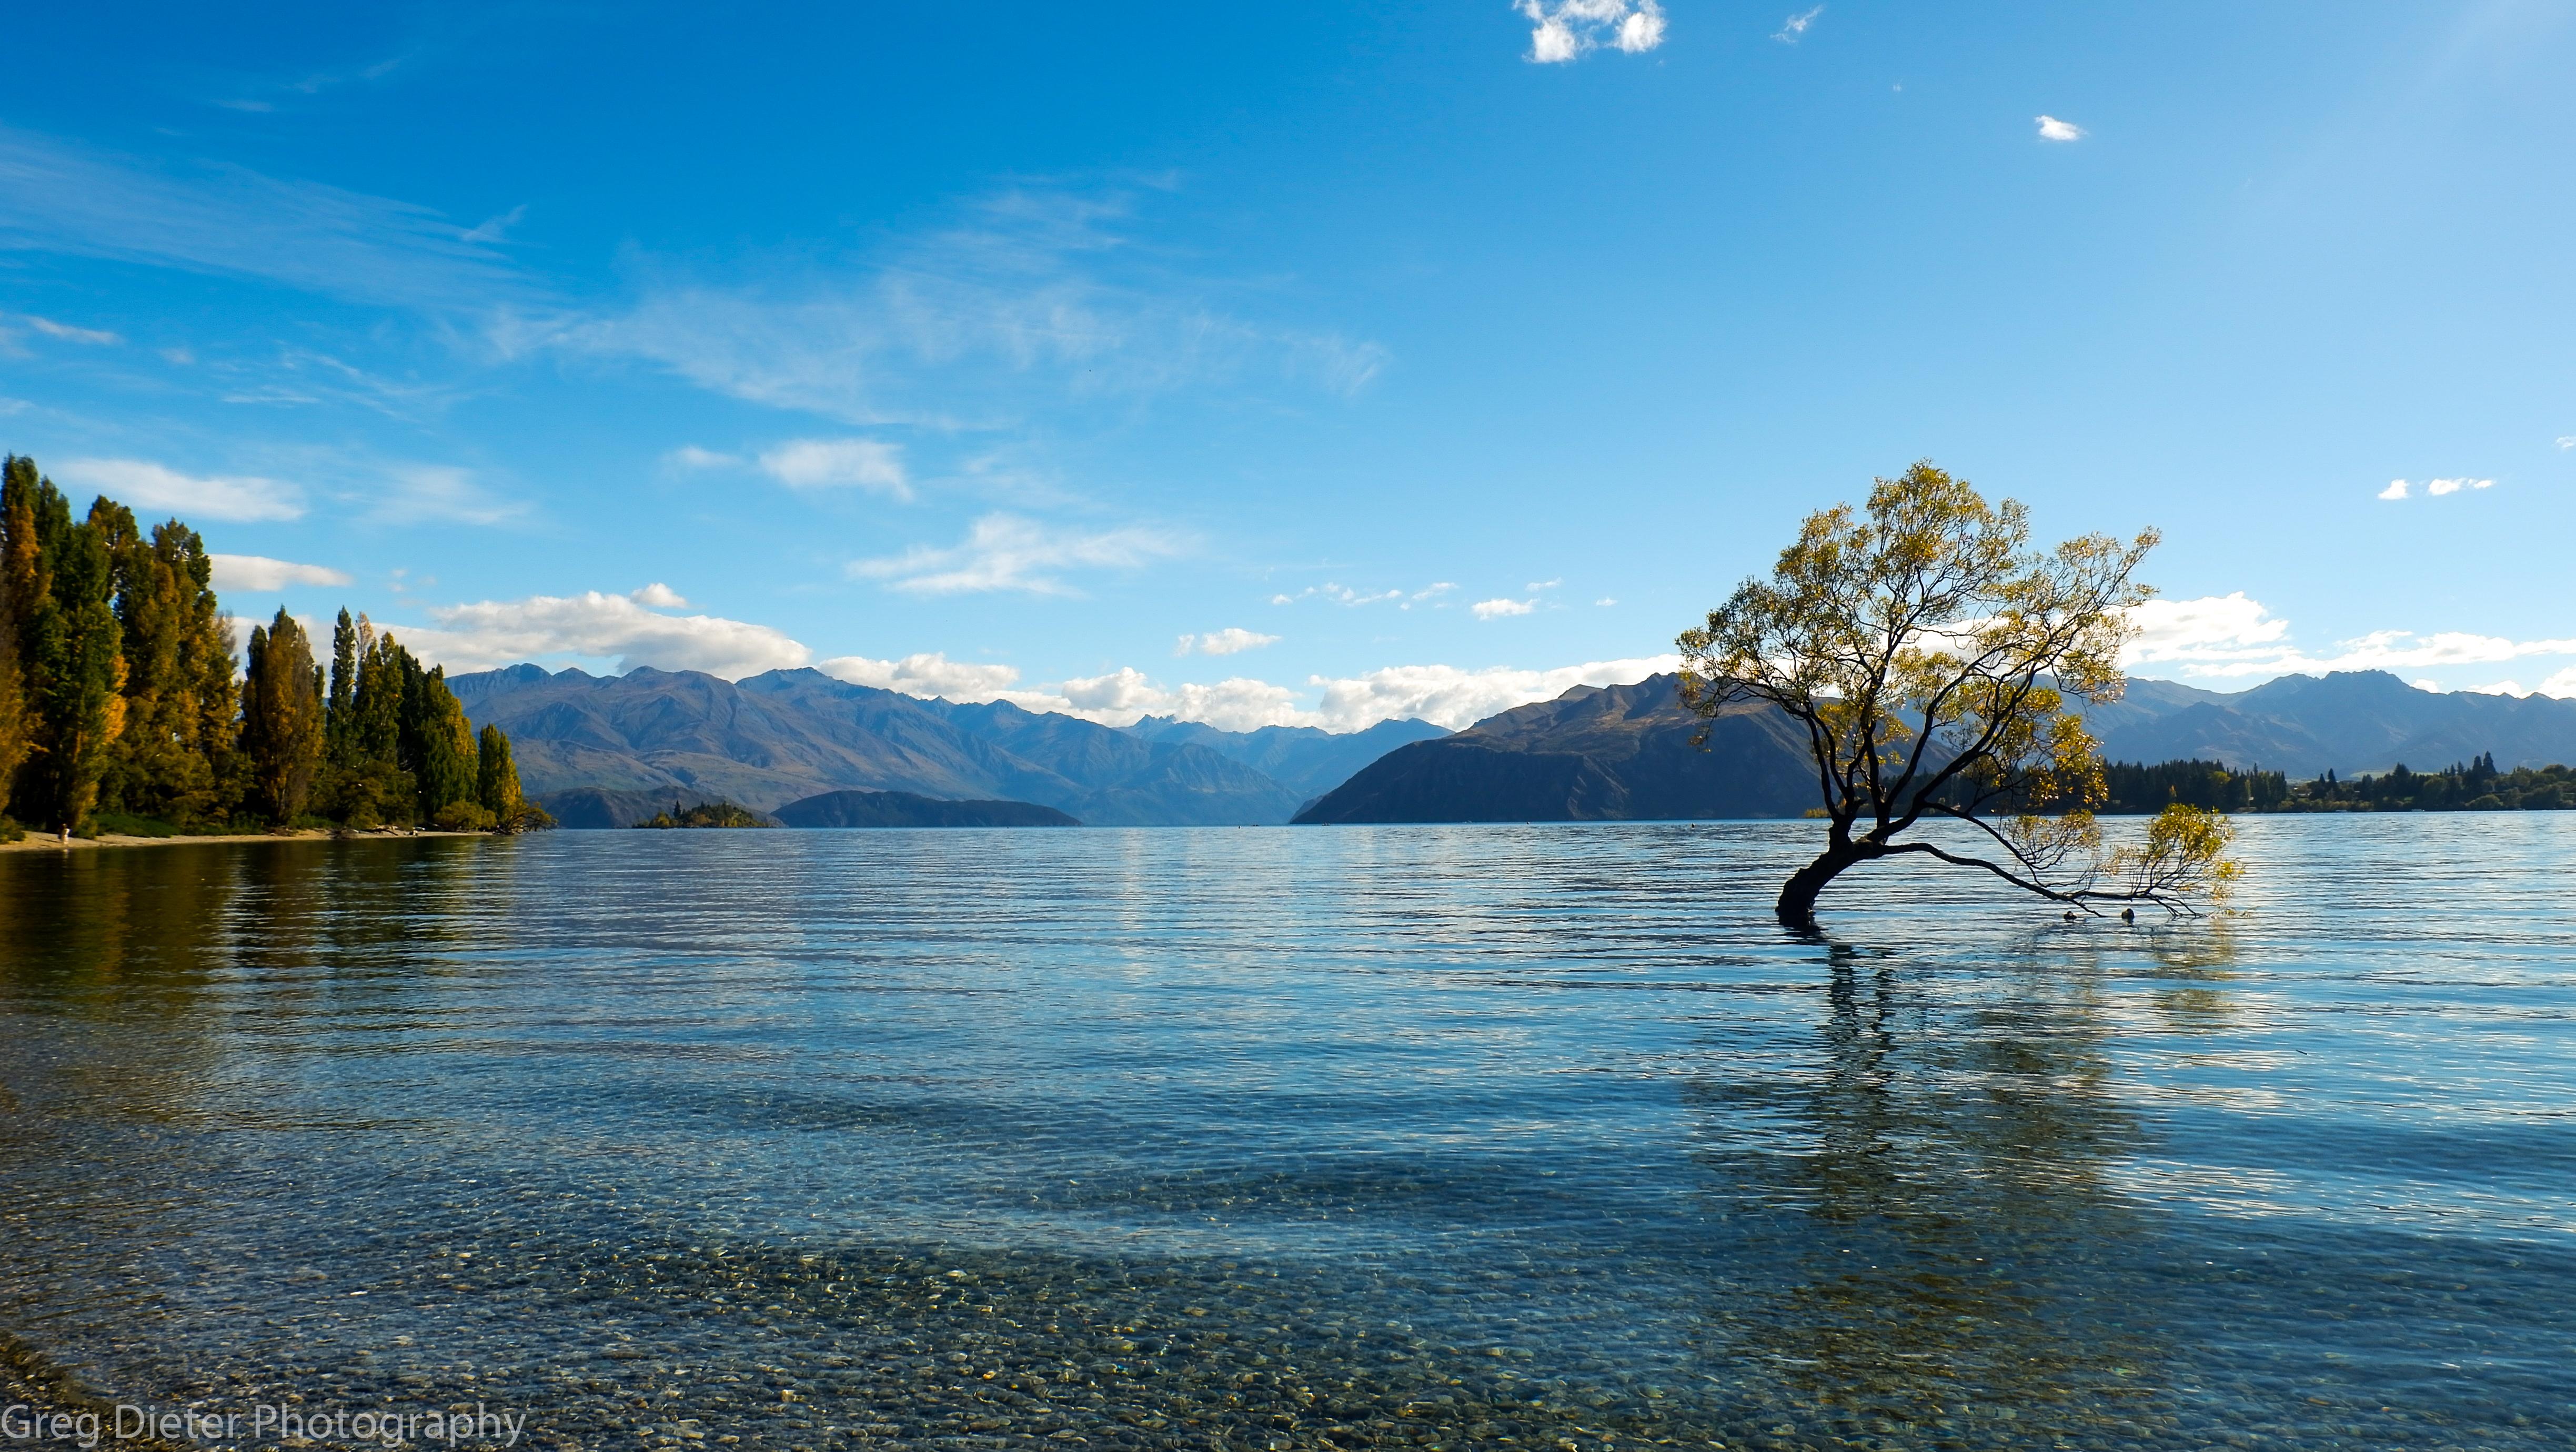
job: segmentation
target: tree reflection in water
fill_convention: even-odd
[[[1824,1010],[1804,1072],[1704,1079],[1689,1090],[1715,1189],[1738,1233],[1746,1280],[1710,1308],[1707,1347],[1715,1376],[1754,1405],[1787,1405],[1852,1434],[1969,1436],[1980,1445],[2085,1441],[2155,1425],[2174,1333],[2159,1313],[2153,1221],[2111,1184],[2117,1163],[2139,1151],[2147,1130],[2112,1090],[2111,1017],[2096,976],[2057,946],[2033,941],[2023,974],[1959,976],[1896,954],[1830,944]],[[2219,1011],[2213,1003],[2176,1004],[2176,1018]]]

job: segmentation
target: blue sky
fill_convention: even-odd
[[[932,694],[1017,697],[1115,720],[1170,709],[1235,726],[1421,713],[1455,724],[1579,680],[1631,679],[1817,509],[1922,456],[2032,504],[2044,533],[2163,528],[2137,671],[2233,689],[2285,671],[2373,665],[2443,686],[2576,692],[2567,548],[2576,526],[2576,8],[2538,3],[2104,7],[1401,0],[1364,6],[618,7],[61,7],[12,19],[13,87],[0,109],[0,435],[68,485],[189,518],[227,557],[225,599],[243,614],[359,608],[458,669],[514,659],[748,672],[791,663]]]

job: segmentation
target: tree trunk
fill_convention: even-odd
[[[1815,904],[1822,890],[1845,870],[1858,863],[1883,854],[1859,843],[1837,843],[1792,876],[1784,885],[1776,904],[1777,916],[1783,925],[1797,931],[1812,932],[1817,928],[1814,912]]]

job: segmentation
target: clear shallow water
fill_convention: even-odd
[[[119,1401],[225,1408],[511,1406],[540,1446],[1481,1446],[2566,1448],[2576,1428],[2576,814],[2249,820],[2247,912],[2222,925],[2076,925],[1960,878],[1888,869],[1827,897],[1830,944],[1797,942],[1768,922],[1769,896],[1814,830],[1805,824],[1163,831],[555,834],[544,838],[150,849],[0,860],[0,1328]]]

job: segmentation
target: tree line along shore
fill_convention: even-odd
[[[340,611],[325,671],[303,626],[284,611],[252,630],[237,662],[234,626],[212,590],[213,561],[198,533],[174,518],[143,531],[131,510],[102,495],[77,519],[66,496],[27,458],[11,455],[0,468],[0,841],[34,829],[67,835],[212,835],[300,828],[434,827],[446,831],[519,831],[553,824],[541,808],[523,798],[508,738],[496,725],[475,732],[438,666],[426,668],[390,635]]]
[[[2492,752],[2433,772],[2417,772],[2400,763],[2385,773],[2340,778],[2332,769],[2311,780],[2291,780],[2283,772],[2233,770],[2215,761],[2187,760],[2156,764],[2106,763],[2106,813],[2152,813],[2173,802],[2220,811],[2262,813],[2410,811],[2549,810],[2576,809],[2576,771],[2564,765],[2499,769]]]

